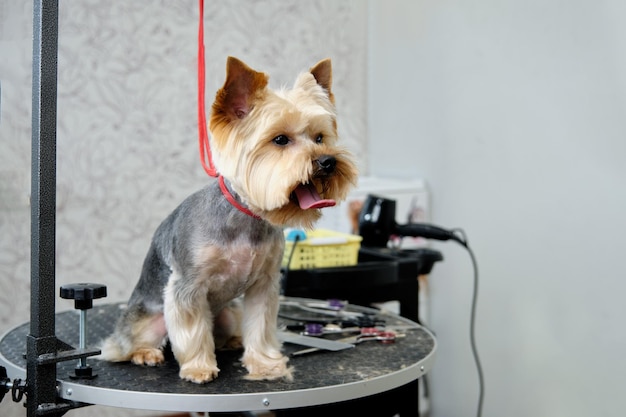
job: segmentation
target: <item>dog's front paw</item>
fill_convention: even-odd
[[[282,378],[289,381],[293,380],[292,372],[293,368],[287,366],[288,359],[283,356],[276,358],[270,358],[266,357],[251,359],[247,357],[244,361],[244,365],[248,371],[248,375],[244,379],[253,380],[274,380]]]
[[[152,348],[144,348],[136,351],[131,355],[131,362],[137,365],[141,365],[154,366],[164,363],[164,357],[163,353],[160,349]]]
[[[182,367],[179,373],[180,378],[194,383],[201,384],[209,382],[213,380],[218,377],[219,369],[215,366],[203,368]]]

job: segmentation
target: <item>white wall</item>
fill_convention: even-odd
[[[626,280],[624,268],[626,227],[626,22],[626,3],[620,0],[516,0],[408,0],[370,1],[369,99],[370,171],[374,174],[399,177],[423,177],[430,183],[433,197],[433,220],[440,225],[464,227],[478,258],[481,275],[478,312],[477,338],[486,376],[485,416],[622,416],[626,407],[626,335],[624,331]],[[457,244],[436,244],[446,258],[431,274],[431,326],[438,335],[439,349],[436,366],[431,375],[434,417],[473,416],[476,410],[477,380],[468,340],[472,278],[469,257]]]

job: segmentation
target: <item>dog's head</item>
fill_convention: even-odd
[[[268,76],[252,69],[238,59],[230,57],[227,63],[227,76],[223,86],[216,94],[209,125],[212,134],[211,143],[215,164],[220,174],[230,181],[234,189],[254,213],[276,225],[311,227],[321,215],[320,208],[330,206],[346,198],[348,191],[356,183],[358,172],[350,154],[345,150],[337,146],[338,139],[334,98],[331,91],[332,77],[331,60],[322,60],[308,71],[299,75],[292,89],[273,90],[268,87]]]

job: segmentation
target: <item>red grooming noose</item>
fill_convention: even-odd
[[[204,4],[204,0],[199,0],[199,21],[198,44],[198,118],[199,140],[200,159],[203,166],[208,175],[217,178],[218,174],[213,164],[211,151],[208,136],[205,109],[205,69],[203,16]]]
[[[200,157],[202,165],[207,174],[212,177],[219,177],[219,183],[221,191],[231,204],[239,210],[252,217],[259,219],[260,217],[255,214],[238,202],[227,188],[223,177],[219,175],[213,163],[209,140],[208,136],[205,109],[205,70],[203,16],[204,0],[199,0],[199,20],[198,43],[198,120]]]

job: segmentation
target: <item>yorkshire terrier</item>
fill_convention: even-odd
[[[153,366],[164,362],[163,350],[168,340],[179,366],[181,379],[205,384],[218,376],[215,348],[243,348],[242,364],[247,370],[247,379],[257,380],[292,379],[292,372],[276,334],[280,284],[280,270],[284,245],[283,227],[311,228],[321,215],[320,209],[344,200],[357,179],[357,168],[350,154],[338,146],[337,120],[331,84],[332,80],[331,60],[323,60],[298,77],[292,89],[271,90],[268,86],[268,75],[252,69],[236,58],[228,57],[225,85],[216,93],[209,122],[213,160],[220,175],[219,179],[186,199],[158,226],[144,262],[140,278],[111,336],[103,342],[101,358],[110,361],[130,361],[135,364]],[[233,302],[242,298],[242,308],[233,307]]]

